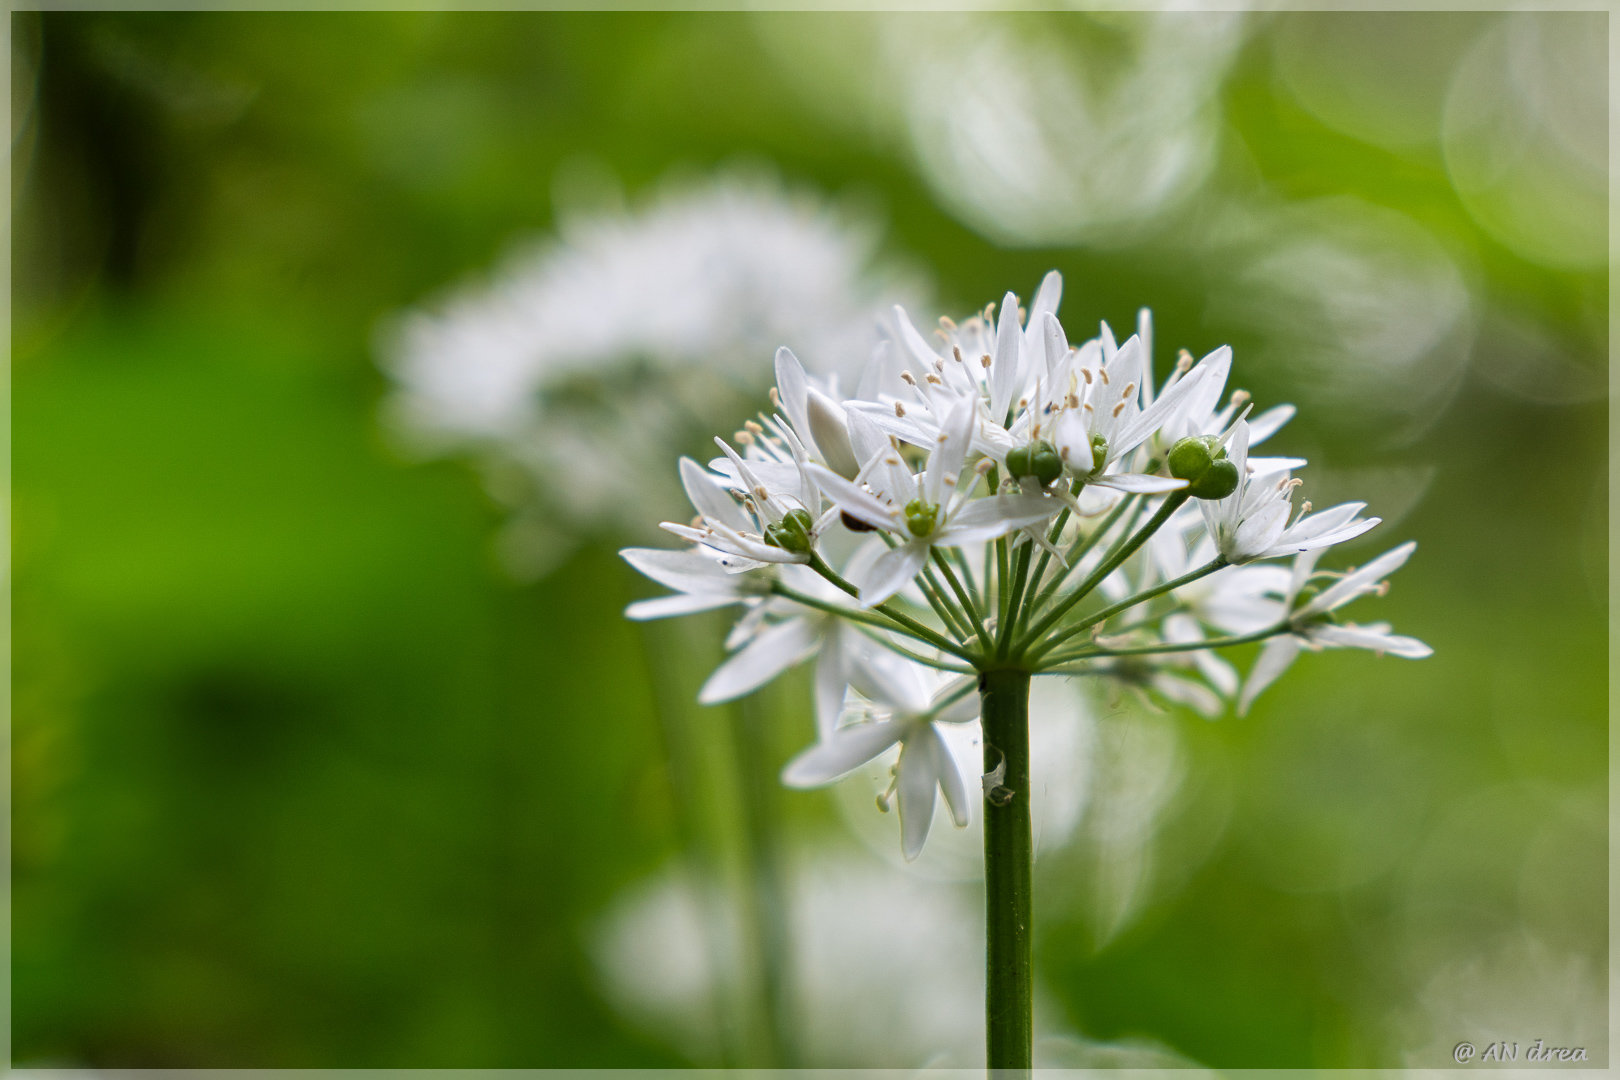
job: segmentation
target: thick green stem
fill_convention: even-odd
[[[1032,843],[1030,809],[1028,714],[1030,673],[1020,670],[991,670],[981,675],[980,688],[985,772],[999,779],[986,790],[984,801],[984,864],[986,888],[986,1023],[988,1068],[1027,1075],[1032,1065]]]

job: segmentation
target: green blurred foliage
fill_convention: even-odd
[[[703,672],[651,668],[622,604],[649,591],[616,561],[610,536],[535,586],[506,583],[488,553],[498,515],[467,467],[402,461],[379,434],[374,413],[387,387],[371,350],[376,321],[493,260],[517,236],[547,227],[556,172],[579,158],[605,161],[633,193],[669,173],[749,159],[879,209],[891,250],[932,268],[947,299],[976,304],[1062,268],[1078,325],[1153,303],[1162,345],[1251,347],[1165,237],[1115,249],[1000,250],[946,214],[900,148],[835,127],[758,45],[756,18],[799,20],[807,32],[837,33],[836,15],[14,14],[18,102],[13,317],[13,1029],[15,1061],[103,1066],[669,1066],[695,1063],[616,1016],[599,989],[584,942],[607,901],[716,823],[680,820],[669,792],[708,767],[670,755],[654,703],[688,698]],[[1378,614],[1436,647],[1421,665],[1357,656],[1306,657],[1247,719],[1181,720],[1190,758],[1183,818],[1217,805],[1229,823],[1210,857],[1106,948],[1055,886],[1041,897],[1040,965],[1070,1028],[1101,1039],[1143,1034],[1215,1067],[1391,1064],[1400,1049],[1368,1026],[1369,1002],[1412,1000],[1422,987],[1368,958],[1409,944],[1412,889],[1462,934],[1515,926],[1538,910],[1577,955],[1606,956],[1606,422],[1604,399],[1537,403],[1471,378],[1418,440],[1396,447],[1304,413],[1281,442],[1341,469],[1418,463],[1434,471],[1423,502],[1380,540],[1417,537],[1422,549]],[[1236,168],[1286,200],[1348,194],[1400,211],[1470,252],[1482,301],[1532,313],[1578,363],[1602,371],[1607,273],[1542,269],[1480,234],[1455,196],[1436,150],[1395,153],[1329,129],[1278,89],[1265,30],[1245,48],[1221,101],[1249,156]],[[825,803],[795,795],[779,807],[802,829],[824,828]],[[799,718],[763,750],[767,777],[808,731]],[[1286,371],[1246,381],[1263,402],[1291,397]],[[1014,16],[1020,32],[1042,33],[1056,17]],[[1496,817],[1462,811],[1489,795]]]

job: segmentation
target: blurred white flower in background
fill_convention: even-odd
[[[999,243],[1021,245],[1091,242],[1159,229],[1165,211],[1202,186],[1216,158],[1222,121],[1218,91],[1245,38],[1248,23],[1242,12],[1072,12],[1053,18],[989,12],[926,15],[899,13],[839,21],[838,42],[807,35],[803,24],[778,19],[759,21],[761,37],[789,71],[796,71],[854,125],[870,125],[882,139],[901,138],[942,204],[964,222]],[[828,71],[842,68],[849,76],[829,80]]]
[[[1457,69],[1447,98],[1442,131],[1446,165],[1455,189],[1475,221],[1501,243],[1531,261],[1563,269],[1601,269],[1609,251],[1607,214],[1609,193],[1608,39],[1606,15],[1595,12],[1510,13],[1483,35]]]
[[[1378,441],[1388,445],[1412,440],[1436,421],[1461,385],[1475,338],[1474,306],[1468,282],[1451,254],[1424,227],[1396,212],[1346,196],[1293,205],[1234,207],[1211,223],[1204,235],[1211,315],[1245,324],[1261,342],[1253,366],[1286,377],[1302,402],[1346,425],[1376,430]]]
[[[922,877],[858,852],[820,847],[792,859],[788,879],[794,1029],[801,1059],[810,1067],[972,1068],[984,1058],[984,963],[980,891]],[[596,927],[592,952],[606,996],[631,1020],[666,1038],[694,1060],[714,1060],[720,1040],[720,1003],[747,994],[736,955],[717,955],[702,948],[706,923],[739,918],[724,890],[710,889],[691,876],[667,871],[622,894]],[[1178,1067],[1193,1064],[1150,1042],[1095,1043],[1065,1032],[1036,986],[1036,1066]]]
[[[506,567],[521,577],[539,576],[572,549],[574,534],[594,529],[643,531],[647,521],[681,512],[680,489],[673,472],[655,467],[706,431],[752,413],[777,346],[789,344],[813,374],[833,376],[863,367],[878,339],[877,322],[896,299],[911,302],[920,294],[914,278],[878,259],[876,229],[805,191],[793,190],[766,176],[729,173],[698,182],[670,183],[630,210],[560,213],[557,234],[519,247],[491,273],[389,321],[378,338],[383,365],[399,383],[386,416],[402,443],[425,455],[470,453],[485,466],[493,493],[516,512],[499,544]]]

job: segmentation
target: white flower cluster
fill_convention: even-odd
[[[777,351],[774,411],[749,422],[708,466],[683,458],[679,472],[697,515],[663,527],[691,544],[684,550],[627,549],[631,565],[675,593],[630,606],[631,618],[653,618],[739,605],[745,609],[727,643],[732,654],[702,689],[705,703],[741,696],[816,655],[817,742],[787,765],[784,781],[800,788],[826,784],[899,745],[894,784],[879,804],[898,803],[904,854],[921,852],[940,792],[958,825],[970,817],[968,785],[936,727],[978,718],[977,675],[993,671],[1095,675],[1217,716],[1232,699],[1241,713],[1303,650],[1350,646],[1415,659],[1428,647],[1379,625],[1341,624],[1337,609],[1383,585],[1415,548],[1409,542],[1348,573],[1317,571],[1321,551],[1376,526],[1357,502],[1317,511],[1293,503],[1302,459],[1254,457],[1249,450],[1292,417],[1288,405],[1251,417],[1246,393],[1224,394],[1232,355],[1224,346],[1195,363],[1185,351],[1162,386],[1153,383],[1150,317],[1143,311],[1136,334],[1120,344],[1105,323],[1097,337],[1072,346],[1057,316],[1062,279],[1050,272],[1026,310],[1013,294],[959,324],[942,318],[930,341],[899,308],[853,399],[810,377],[790,350]],[[1216,649],[1267,641],[1245,679]],[[1264,561],[1292,555],[1291,571]]]
[[[799,342],[812,369],[829,378],[851,375],[875,343],[873,293],[910,292],[895,269],[876,260],[876,231],[807,193],[790,191],[766,177],[724,174],[706,181],[667,187],[631,209],[562,215],[557,236],[518,249],[495,273],[389,322],[379,343],[383,361],[399,388],[388,404],[389,419],[408,444],[430,453],[470,452],[488,467],[495,491],[519,512],[502,543],[514,569],[531,577],[567,551],[570,532],[645,527],[645,518],[629,519],[627,508],[661,507],[672,513],[669,486],[641,464],[666,457],[721,418],[749,407],[765,383],[756,358],[785,339]]]

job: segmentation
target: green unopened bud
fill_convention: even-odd
[[[907,503],[904,509],[909,530],[916,538],[925,538],[933,534],[937,525],[939,510],[939,506],[917,498]]]
[[[801,554],[809,552],[812,546],[811,530],[813,526],[813,520],[810,514],[802,508],[789,511],[779,523],[768,526],[764,533],[764,541],[768,546],[778,547],[790,552]]]
[[[1033,477],[1041,487],[1048,486],[1062,475],[1062,461],[1054,445],[1047,440],[1038,440],[1027,445],[1016,448],[1008,453],[1007,460],[1009,472],[1016,478],[1021,480]]]
[[[1211,500],[1222,499],[1232,494],[1237,488],[1239,476],[1235,463],[1226,458],[1225,450],[1216,436],[1194,436],[1178,440],[1168,453],[1167,462],[1172,477],[1189,481],[1186,491],[1192,497]]]
[[[1233,494],[1239,483],[1239,474],[1235,463],[1228,459],[1222,458],[1213,462],[1203,475],[1196,480],[1190,482],[1187,490],[1192,497],[1209,500],[1223,499]]]
[[[1178,440],[1171,449],[1167,459],[1171,476],[1193,482],[1203,475],[1223,451],[1216,436],[1194,436]]]

